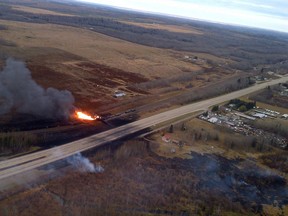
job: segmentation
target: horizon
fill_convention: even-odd
[[[285,11],[288,10],[288,3],[284,0],[277,0],[273,1],[265,0],[255,0],[251,1],[243,0],[220,0],[216,1],[210,0],[165,0],[165,5],[163,0],[125,0],[117,2],[110,0],[73,0],[78,2],[103,5],[121,9],[170,16],[181,18],[191,19],[223,24],[270,30],[288,33],[288,13]]]

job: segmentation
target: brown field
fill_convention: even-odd
[[[135,22],[121,21],[122,22],[128,24],[142,27],[150,29],[157,29],[166,30],[171,32],[184,33],[195,34],[200,35],[204,34],[201,31],[191,27],[187,26],[182,26],[170,25],[154,23],[153,24],[149,23],[139,23]]]
[[[153,48],[135,44],[107,36],[84,29],[50,24],[45,24],[45,28],[40,24],[22,23],[10,21],[0,21],[0,24],[7,26],[10,30],[1,31],[1,36],[16,44],[18,46],[22,48],[40,47],[41,48],[53,48],[62,50],[89,60],[95,62],[127,71],[143,75],[149,78],[168,76],[175,74],[183,73],[183,71],[190,71],[192,72],[201,69],[199,66],[183,61],[184,55],[176,51]],[[33,57],[37,56],[37,53],[32,53]]]
[[[52,15],[69,16],[73,16],[73,15],[61,13],[56,12],[49,10],[37,8],[24,6],[17,5],[19,6],[13,6],[12,9],[15,10],[21,11],[29,13],[38,14]]]
[[[112,97],[115,90],[120,89],[124,90],[127,94],[126,101],[137,106],[143,104],[143,100],[137,101],[141,103],[134,103],[134,97],[149,93],[151,94],[145,103],[159,100],[158,95],[164,98],[173,97],[180,94],[192,81],[188,79],[180,82],[170,83],[170,90],[166,91],[160,85],[158,89],[138,89],[137,83],[145,82],[150,80],[175,78],[192,74],[200,70],[204,70],[210,67],[205,61],[200,64],[185,60],[184,55],[195,56],[196,54],[199,58],[210,59],[223,65],[227,60],[209,54],[201,53],[191,53],[150,47],[136,44],[111,37],[85,29],[73,27],[50,24],[39,24],[10,21],[5,21],[1,20],[0,24],[5,26],[9,29],[1,31],[1,37],[15,45],[10,47],[2,46],[4,51],[9,55],[26,61],[28,66],[37,82],[46,87],[55,87],[61,89],[68,89],[73,93],[76,99],[76,106],[80,105],[84,108],[93,109],[105,104],[123,103],[123,100],[116,100]],[[207,81],[214,82],[231,76],[233,73],[217,69],[209,69],[201,78],[193,80],[193,87],[206,85]],[[124,110],[130,106],[124,106],[119,110]],[[153,97],[156,96],[151,101],[150,96]]]

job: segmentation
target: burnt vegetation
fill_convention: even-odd
[[[267,155],[263,155],[261,158],[261,159],[263,163],[271,168],[279,170],[285,173],[288,173],[288,159],[287,161],[288,156],[288,152],[283,152],[281,153],[275,153]]]
[[[232,212],[236,215],[263,214],[262,204],[273,204],[276,200],[280,206],[288,203],[286,192],[286,180],[277,174],[267,173],[261,168],[242,160],[229,160],[220,156],[192,153],[192,159],[169,159],[161,157],[150,151],[151,143],[140,140],[134,140],[118,147],[104,148],[96,153],[92,160],[101,162],[105,168],[105,173],[77,173],[72,171],[70,174],[54,180],[38,189],[12,197],[8,201],[0,203],[0,209],[10,215],[31,215],[34,210],[40,208],[43,215],[49,215],[52,211],[55,215],[61,212],[62,215],[80,214],[85,215],[192,215],[228,215]],[[50,200],[44,204],[43,200]]]

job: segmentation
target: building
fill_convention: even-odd
[[[123,93],[125,92],[119,91],[118,90],[114,92],[114,97],[116,98],[123,97],[127,94]]]
[[[288,89],[286,89],[279,94],[283,96],[288,96]]]
[[[265,114],[261,113],[256,113],[252,115],[254,116],[254,117],[262,119],[262,118],[266,118],[269,117]]]
[[[162,141],[163,141],[167,143],[171,142],[171,136],[168,134],[164,134],[166,135],[162,136]]]
[[[210,118],[208,121],[211,123],[213,123],[213,124],[218,123],[218,122],[221,123],[221,121],[217,118],[215,117]],[[220,122],[219,121],[220,121]]]

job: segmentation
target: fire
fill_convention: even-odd
[[[99,118],[98,116],[94,117],[91,116],[79,111],[77,111],[76,114],[77,118],[84,120],[93,121]]]

